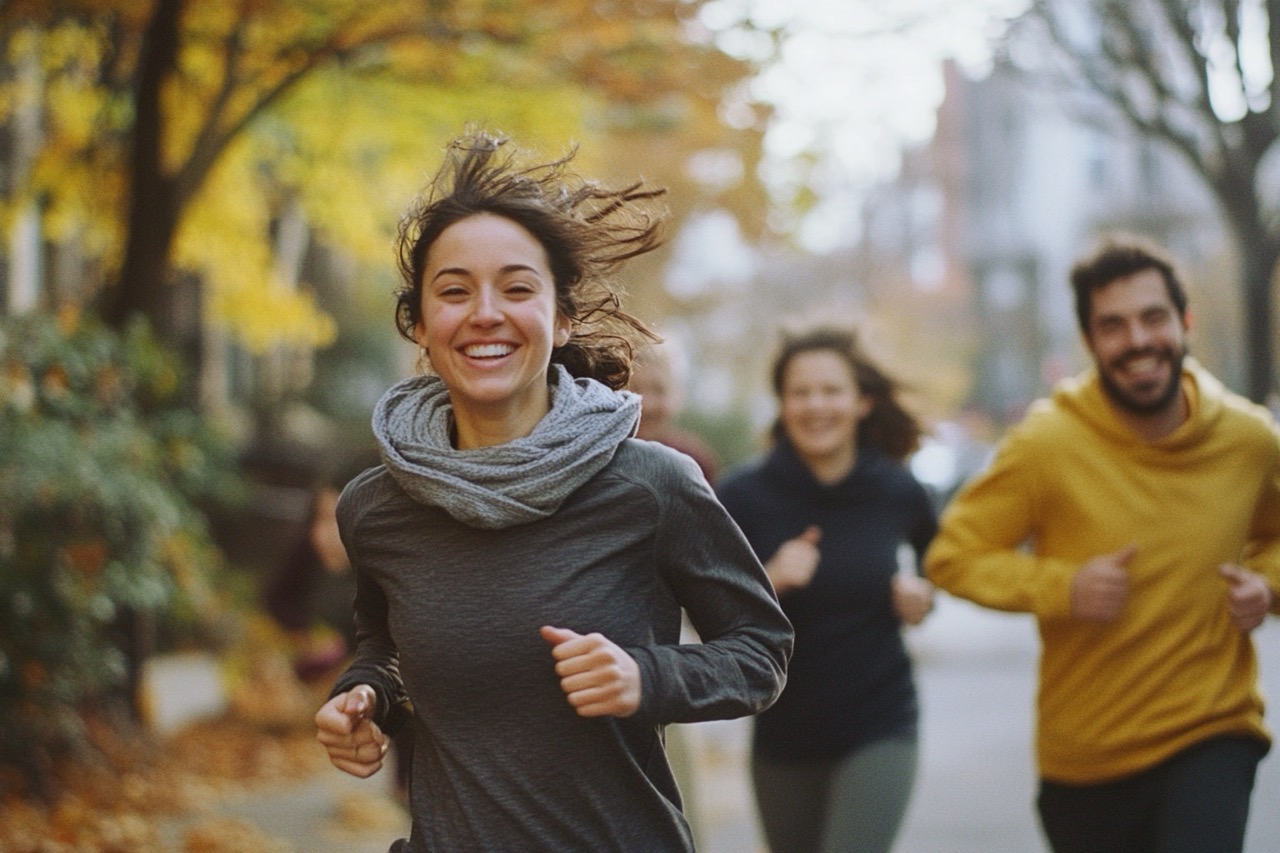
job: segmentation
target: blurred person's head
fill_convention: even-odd
[[[1091,331],[1094,294],[1114,282],[1148,270],[1157,274],[1178,317],[1184,321],[1188,319],[1189,300],[1177,264],[1162,248],[1142,237],[1121,233],[1105,235],[1092,250],[1077,260],[1070,272],[1070,283],[1073,291],[1076,316],[1081,333],[1087,340]]]
[[[326,571],[335,574],[340,574],[351,568],[348,556],[339,534],[336,512],[338,500],[341,493],[341,487],[326,483],[318,487],[313,494],[308,530],[309,541],[320,563]]]
[[[1127,415],[1142,421],[1164,417],[1181,407],[1181,372],[1188,350],[1189,313],[1187,296],[1174,262],[1157,247],[1140,238],[1124,235],[1110,236],[1073,267],[1070,278],[1083,339],[1096,366],[1103,389],[1112,403]]]
[[[344,463],[321,475],[313,485],[308,521],[307,534],[311,546],[324,569],[331,573],[340,574],[351,568],[348,556],[339,534],[336,511],[339,499],[345,486],[363,471],[377,463],[377,453],[372,451],[362,454],[352,454]]]
[[[684,403],[683,385],[676,354],[671,348],[671,343],[646,345],[637,352],[628,388],[641,396],[642,412],[638,433],[640,438],[649,438],[671,425]]]
[[[781,410],[773,431],[776,438],[785,438],[810,467],[819,462],[833,463],[845,457],[851,464],[859,447],[874,446],[896,460],[903,460],[918,447],[922,429],[918,420],[898,401],[902,386],[869,358],[859,345],[855,330],[833,326],[818,326],[784,334],[771,369],[772,386]]]

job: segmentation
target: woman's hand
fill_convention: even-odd
[[[367,778],[380,770],[390,740],[371,719],[376,705],[376,693],[367,685],[358,685],[351,690],[334,696],[316,713],[317,738],[327,751],[331,762],[335,767],[360,778]]]
[[[614,643],[599,633],[581,635],[568,629],[543,625],[539,634],[550,644],[556,672],[570,705],[583,717],[629,717],[640,708],[642,691],[639,667],[633,658]]]
[[[821,536],[821,529],[816,526],[809,526],[798,536],[784,542],[765,565],[766,572],[774,586],[776,593],[781,595],[791,590],[808,586],[816,570],[820,557],[820,553],[817,546]]]
[[[900,620],[905,624],[911,626],[918,625],[933,609],[933,584],[925,578],[914,575],[899,574],[894,576],[891,582],[893,607]]]

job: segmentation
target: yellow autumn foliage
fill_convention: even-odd
[[[316,305],[312,294],[277,278],[270,245],[260,237],[270,231],[271,212],[252,167],[252,152],[247,144],[233,146],[196,200],[191,205],[177,239],[175,254],[179,267],[199,270],[206,283],[208,319],[220,325],[252,354],[263,354],[278,345],[321,347],[331,343],[336,335],[336,322]]]
[[[330,243],[359,260],[388,265],[393,259],[393,239],[398,216],[438,166],[445,143],[472,122],[512,134],[524,144],[555,143],[559,149],[565,140],[581,136],[584,120],[581,94],[569,88],[536,90],[512,99],[509,87],[479,84],[465,87],[433,87],[389,81],[355,80],[336,75],[320,75],[314,84],[302,88],[280,111],[284,125],[275,137],[256,132],[255,143],[264,156],[269,156],[279,182],[294,187],[312,225]]]
[[[167,271],[200,278],[210,318],[255,353],[281,345],[321,346],[334,336],[334,323],[305,292],[307,283],[277,280],[272,232],[281,216],[300,208],[312,240],[356,263],[359,274],[384,283],[394,260],[393,238],[399,214],[439,166],[443,144],[469,125],[507,132],[521,145],[558,157],[572,143],[582,143],[581,170],[607,178],[611,168],[669,186],[682,181],[681,159],[695,146],[725,144],[714,116],[720,93],[747,70],[690,36],[701,0],[544,0],[447,0],[427,4],[419,0],[247,0],[185,3],[177,27],[176,67],[160,70],[160,109],[149,140],[162,157],[139,166],[130,146],[144,102],[137,99],[141,37],[159,6],[120,0],[75,0],[20,18],[0,13],[0,50],[10,70],[39,59],[40,154],[0,206],[0,226],[39,199],[44,237],[84,258],[92,287],[107,283],[143,251],[128,240],[131,227],[162,239]],[[30,96],[17,73],[0,82],[0,120],[13,117]],[[131,221],[125,216],[138,185],[163,200]],[[133,276],[115,291],[135,298],[149,291]],[[643,126],[658,146],[621,140]],[[625,114],[650,109],[637,122]]]
[[[210,319],[226,328],[251,354],[262,355],[281,345],[301,345],[319,348],[332,343],[336,337],[337,327],[333,318],[318,308],[310,292],[289,290],[272,281],[258,282],[241,281],[221,283],[214,288],[209,307]]]

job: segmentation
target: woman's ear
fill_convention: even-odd
[[[418,346],[418,356],[416,364],[419,371],[423,373],[430,373],[430,355],[426,337],[425,322],[421,319],[413,328],[413,337]]]
[[[571,323],[568,318],[558,314],[553,337],[553,346],[557,348],[565,346],[568,342],[571,336]]]

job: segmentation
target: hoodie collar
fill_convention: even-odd
[[[1061,407],[1105,434],[1118,444],[1165,450],[1175,450],[1198,442],[1221,414],[1226,390],[1220,381],[1206,370],[1190,355],[1184,359],[1181,380],[1187,403],[1187,417],[1172,433],[1154,441],[1148,441],[1136,432],[1117,414],[1115,406],[1103,388],[1096,367],[1092,367],[1077,376],[1060,383],[1054,391],[1054,399]]]
[[[871,445],[858,445],[854,467],[840,480],[834,483],[821,483],[801,459],[788,439],[784,436],[777,439],[773,449],[764,460],[764,469],[768,475],[789,487],[805,491],[816,490],[833,494],[855,494],[865,489],[865,478],[876,475],[890,459],[878,448]]]

